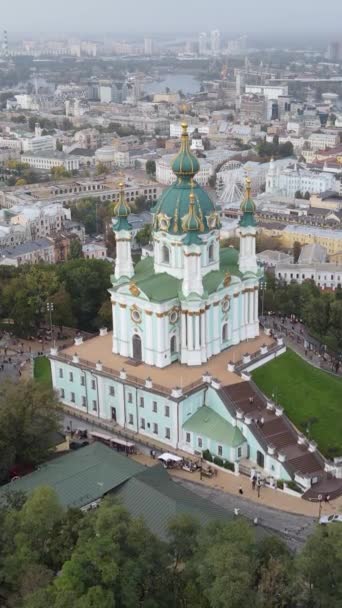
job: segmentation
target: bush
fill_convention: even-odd
[[[284,481],[282,480],[277,480],[277,488],[280,489],[284,489]]]
[[[295,481],[291,480],[287,482],[286,483],[287,487],[292,490],[299,493],[303,493],[303,491],[300,487]]]
[[[235,470],[235,468],[234,463],[231,462],[226,460],[223,464],[224,468],[234,472]]]
[[[215,456],[213,460],[214,463],[218,466],[223,467],[223,462],[222,458],[218,457],[220,456]]]
[[[205,459],[207,461],[212,462],[213,460],[210,450],[206,449],[208,450],[204,450],[202,454],[203,459]]]

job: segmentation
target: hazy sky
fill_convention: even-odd
[[[328,35],[337,36],[342,22],[342,0],[328,0],[324,2],[317,0],[164,0],[29,0],[0,0],[6,5],[1,12],[1,27],[13,32],[38,33],[56,32],[93,33],[121,33],[188,32],[194,34],[203,29],[219,28],[223,32],[230,33],[241,32],[254,33],[257,38],[264,34],[288,33],[296,35],[302,32],[307,40],[312,32],[324,36]]]

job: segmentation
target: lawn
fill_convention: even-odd
[[[276,399],[284,408],[288,416],[301,431],[305,431],[307,426],[306,422],[311,418],[317,418],[317,422],[311,423],[310,437],[317,442],[320,450],[327,456],[333,456],[342,455],[342,379],[336,377],[315,368],[304,361],[290,349],[285,354],[252,372],[253,379],[260,389],[270,398],[274,394]]]
[[[52,386],[52,382],[50,362],[46,357],[37,357],[34,361],[34,377],[38,382]]]

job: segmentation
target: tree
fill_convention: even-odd
[[[146,171],[147,175],[152,176],[154,177],[156,173],[156,162],[153,160],[147,160],[146,165]]]
[[[102,305],[98,311],[98,315],[99,327],[107,327],[108,329],[112,329],[112,323],[113,319],[112,314],[112,306],[111,302],[108,298]]]
[[[301,252],[301,243],[298,241],[294,241],[293,246],[293,252],[294,262],[297,263]]]
[[[27,183],[25,178],[20,178],[16,181],[15,185],[18,186],[22,186],[27,184],[25,183]]]
[[[4,480],[12,465],[31,465],[35,466],[46,459],[54,450],[51,441],[52,434],[60,430],[60,411],[58,402],[51,389],[31,381],[18,383],[12,382],[6,382],[1,385],[0,396],[0,462],[4,463],[1,473]]]
[[[78,259],[83,257],[82,244],[79,238],[75,237],[71,239],[70,244],[69,259]]]
[[[284,143],[279,145],[278,150],[278,155],[280,158],[284,158],[289,156],[293,156],[294,152],[294,150],[292,142],[288,141]]]
[[[295,198],[298,199],[302,199],[303,197],[302,192],[299,190],[298,189],[295,193]]]
[[[96,164],[96,175],[100,176],[101,175],[105,175],[109,173],[110,171],[109,167],[105,164],[101,162],[100,162]]]
[[[139,230],[136,235],[135,239],[138,245],[143,246],[147,245],[150,242],[152,233],[152,225],[150,224],[145,224],[142,229]]]
[[[63,166],[55,166],[57,167],[52,167],[51,172],[53,178],[58,179],[71,177],[71,173],[66,170]]]
[[[306,191],[304,195],[304,199],[309,200],[310,200],[310,192],[308,191]]]

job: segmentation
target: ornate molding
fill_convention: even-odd
[[[131,282],[129,285],[129,291],[130,291],[132,295],[136,297],[140,295],[140,290],[137,286],[135,282]]]

